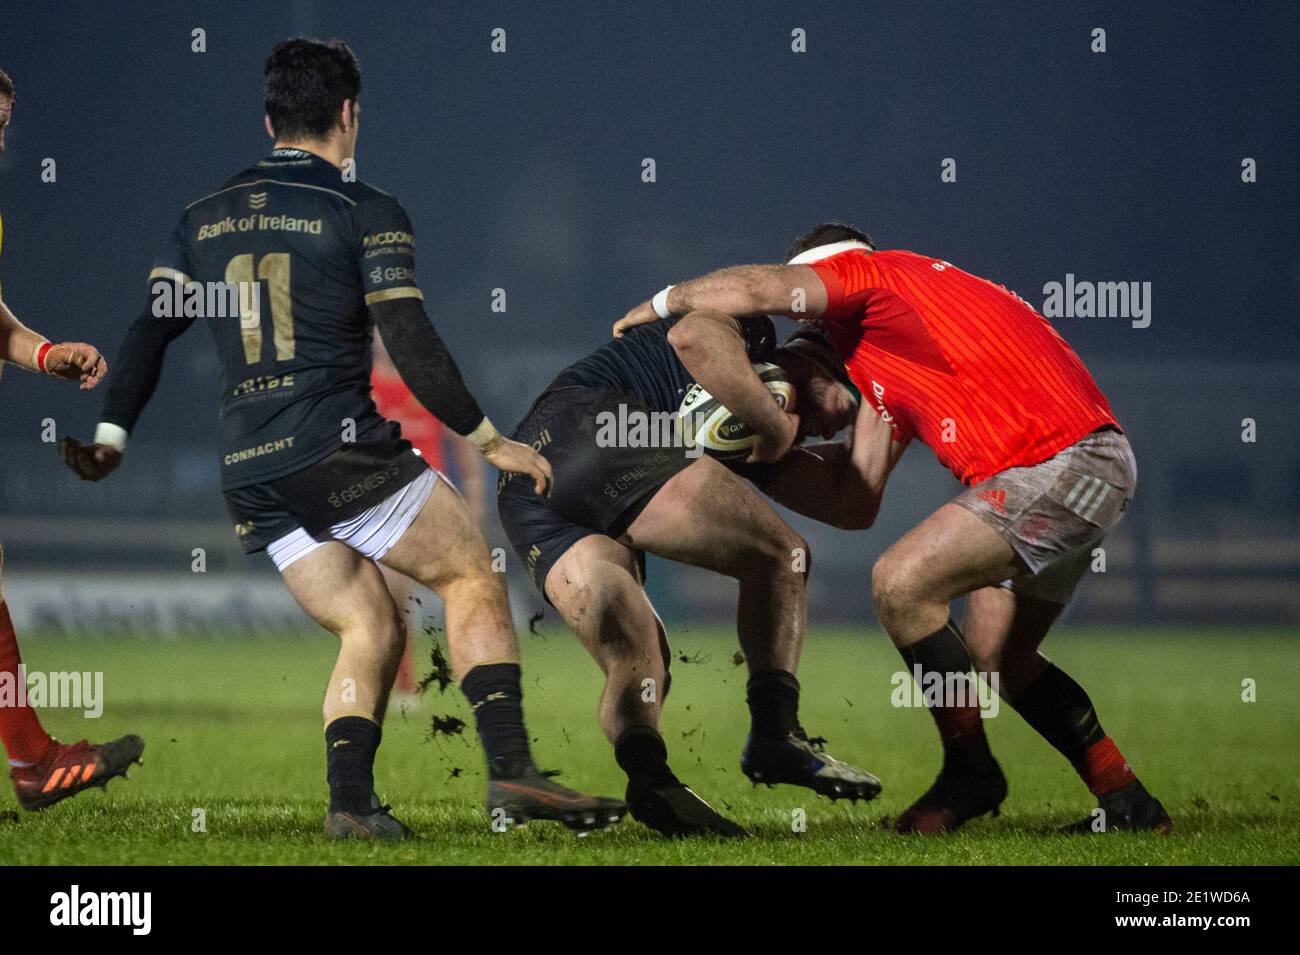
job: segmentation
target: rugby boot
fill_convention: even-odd
[[[750,835],[746,830],[722,816],[684,784],[674,779],[660,784],[630,783],[627,790],[627,801],[632,817],[662,835],[672,838],[695,836],[715,836],[727,838],[743,838]]]
[[[761,783],[771,786],[786,784],[802,786],[831,799],[871,800],[881,793],[882,783],[874,775],[837,759],[813,744],[799,729],[783,738],[772,738],[750,735],[746,741],[741,761],[742,772],[756,785]]]
[[[381,804],[377,796],[372,792],[370,809],[364,813],[352,812],[341,810],[330,810],[325,817],[324,828],[325,835],[331,839],[346,840],[350,839],[361,840],[399,841],[411,838],[414,833],[392,814],[390,806]]]
[[[1114,792],[1098,797],[1101,814],[1094,813],[1077,822],[1061,828],[1059,832],[1067,834],[1087,834],[1116,831],[1152,831],[1166,836],[1173,830],[1173,822],[1160,801],[1150,794],[1138,780],[1134,781]]]
[[[954,831],[967,822],[986,813],[998,814],[1000,805],[1007,795],[1006,779],[996,761],[989,756],[982,759],[978,766],[957,768],[947,761],[932,787],[895,820],[893,827],[898,833],[940,834]]]
[[[597,829],[606,829],[618,822],[627,811],[627,804],[617,799],[589,796],[561,786],[550,778],[556,773],[539,771],[530,761],[518,775],[489,779],[486,804],[494,827],[519,826],[535,820],[559,821],[581,836]]]
[[[53,739],[43,759],[30,766],[12,768],[10,774],[20,804],[25,810],[38,811],[92,787],[105,787],[110,779],[119,776],[126,777],[130,765],[142,762],[143,740],[134,734],[101,744],[93,744],[85,740],[67,744]]]

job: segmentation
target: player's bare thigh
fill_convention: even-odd
[[[504,600],[504,584],[500,579],[503,575],[492,573],[490,555],[486,542],[465,501],[450,482],[441,476],[416,519],[397,542],[381,559],[382,564],[407,576],[440,593],[448,584],[467,578],[492,579],[501,590]]]
[[[981,587],[992,585],[1025,572],[1027,568],[1004,538],[969,510],[949,502],[893,544],[878,560],[873,571],[873,592],[878,602],[919,598],[946,602]]]
[[[398,616],[397,609],[376,564],[347,545],[331,540],[296,560],[282,571],[282,578],[293,596],[306,612],[323,627],[340,636],[380,631],[391,626]]]
[[[808,562],[807,542],[783,521],[767,501],[749,483],[712,458],[702,457],[667,481],[627,529],[620,542],[665,558],[737,577],[753,569],[757,562],[806,570]]]

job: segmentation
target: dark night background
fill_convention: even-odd
[[[868,230],[882,247],[912,247],[1003,283],[1041,307],[1045,282],[1077,279],[1152,283],[1152,326],[1139,330],[1120,318],[1059,319],[1055,325],[1095,372],[1133,434],[1151,501],[1127,529],[1147,578],[1138,599],[1155,612],[1163,533],[1258,534],[1294,556],[1300,485],[1296,400],[1300,395],[1300,229],[1296,119],[1300,114],[1297,5],[789,3],[636,4],[486,3],[35,4],[0,4],[0,64],[14,79],[19,96],[0,172],[4,298],[22,319],[52,337],[94,341],[111,356],[144,301],[147,268],[182,208],[266,151],[260,96],[262,62],[273,43],[293,34],[344,37],[358,52],[364,75],[359,175],[401,198],[417,228],[425,303],[490,415],[510,426],[558,369],[603,341],[614,318],[667,283],[733,262],[777,260],[793,235],[820,218],[839,217]],[[0,383],[0,515],[25,516],[42,502],[64,514],[223,518],[213,450],[216,376],[206,331],[197,327],[175,345],[160,390],[138,429],[118,486],[79,487],[39,442],[40,420],[54,417],[60,433],[90,436],[100,400],[11,369]],[[902,471],[878,535],[825,545],[862,587],[871,556],[954,490],[929,459]],[[1258,445],[1240,442],[1241,420],[1258,419]],[[806,29],[808,53],[791,53],[791,29]],[[493,28],[507,30],[508,53],[489,51]],[[190,52],[193,28],[207,30],[207,53]],[[43,158],[57,159],[57,183],[40,181]],[[1092,28],[1106,29],[1107,52],[1090,52]],[[656,159],[658,182],[641,182],[642,158]],[[507,314],[490,311],[494,287],[508,293]],[[957,182],[940,182],[940,162],[957,160]],[[1258,162],[1258,182],[1242,183],[1241,160]],[[1286,562],[1259,572],[1271,580],[1294,572]],[[43,557],[33,530],[30,560]]]

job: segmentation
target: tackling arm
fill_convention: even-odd
[[[851,530],[871,528],[878,513],[886,481],[907,445],[893,440],[893,429],[871,408],[865,405],[858,411],[851,443],[827,443],[799,447],[780,463],[766,490],[773,499],[800,514],[841,529]]]
[[[777,404],[752,368],[744,340],[734,318],[718,311],[700,310],[686,315],[670,329],[667,339],[696,382],[762,437],[749,461],[775,461],[784,455],[794,443],[798,428],[798,417],[786,412]]]
[[[712,310],[735,316],[760,314],[783,315],[800,321],[821,316],[827,306],[827,291],[815,270],[806,265],[743,265],[722,269],[671,287],[657,297],[659,309],[653,299],[640,304],[615,324],[614,333],[617,338],[634,326],[674,315],[683,315],[696,310]]]

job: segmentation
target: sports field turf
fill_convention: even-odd
[[[890,678],[900,663],[879,632],[811,634],[801,671],[804,722],[811,734],[828,737],[831,752],[879,774],[886,790],[874,803],[832,804],[792,787],[754,789],[737,769],[745,731],[744,669],[733,662],[734,644],[725,632],[674,632],[674,682],[664,727],[677,773],[719,808],[759,834],[747,842],[663,841],[629,818],[614,830],[579,839],[555,823],[494,834],[480,805],[484,774],[473,730],[430,738],[432,716],[471,717],[456,688],[427,692],[418,708],[390,714],[377,768],[377,788],[420,838],[401,845],[330,844],[319,835],[325,796],[319,698],[332,660],[333,638],[206,641],[24,639],[31,670],[104,670],[106,714],[94,722],[67,711],[45,711],[48,728],[67,740],[138,732],[148,741],[144,765],[103,793],[89,792],[41,814],[19,813],[10,788],[0,786],[0,864],[323,864],[327,863],[730,864],[1294,864],[1300,861],[1300,641],[1288,632],[1086,630],[1055,634],[1047,650],[1092,692],[1105,726],[1176,820],[1173,836],[1063,837],[1049,831],[1086,813],[1094,804],[1067,764],[1006,708],[987,727],[1012,787],[1001,817],[978,820],[954,837],[906,839],[880,830],[881,817],[896,814],[931,783],[941,758],[933,727],[924,711],[890,706]],[[621,795],[621,775],[593,718],[600,684],[596,667],[556,622],[524,637],[526,705],[540,766],[563,770],[562,781],[581,788]],[[1255,679],[1259,702],[1242,702],[1242,680]],[[791,831],[795,809],[806,810],[806,833]],[[206,811],[206,833],[191,832],[196,808]]]

